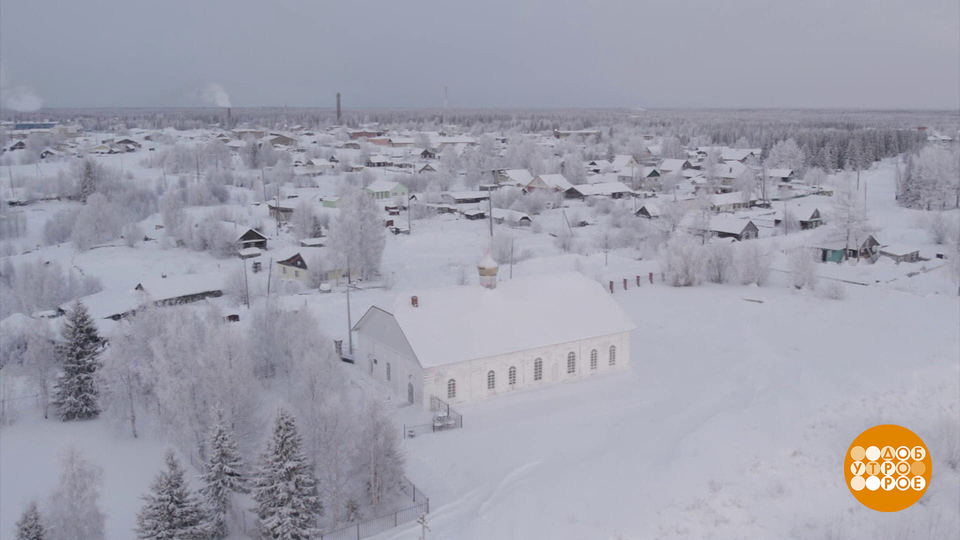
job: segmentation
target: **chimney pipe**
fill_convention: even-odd
[[[226,115],[226,128],[230,129],[231,125],[231,108],[227,106]]]
[[[416,296],[412,296],[411,299],[411,303],[412,307],[416,308],[419,307],[418,304],[418,297]]]
[[[338,92],[336,95],[336,116],[337,124],[341,124],[341,94]]]

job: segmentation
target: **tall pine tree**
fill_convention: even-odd
[[[137,516],[136,538],[143,540],[202,540],[208,537],[201,505],[187,485],[184,476],[184,471],[172,451],[168,450],[166,454],[166,470],[160,472],[151,485],[150,493],[143,497],[145,504]]]
[[[57,355],[63,369],[62,373],[56,385],[54,402],[58,409],[59,418],[64,421],[96,417],[99,413],[98,394],[95,378],[100,365],[99,355],[103,342],[87,309],[82,303],[76,302],[67,314],[63,334],[66,341],[57,347]]]
[[[317,516],[322,514],[322,505],[319,497],[317,483],[311,467],[302,452],[302,440],[296,429],[293,416],[282,407],[278,412],[271,435],[261,456],[260,466],[254,482],[253,493],[256,503],[261,537],[273,540],[306,540],[314,536]]]
[[[31,500],[19,519],[16,523],[16,540],[44,540],[45,536],[45,532],[36,500]]]
[[[213,538],[224,538],[227,534],[226,516],[231,506],[231,494],[236,493],[248,493],[248,488],[244,467],[231,434],[224,420],[222,410],[215,411],[216,420],[211,437],[209,458],[205,465],[205,471],[200,478],[204,485],[200,491],[208,517],[209,532]]]

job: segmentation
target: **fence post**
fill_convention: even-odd
[[[649,280],[650,284],[653,284],[653,272],[649,272]]]
[[[623,284],[624,290],[627,290],[627,280],[625,277],[623,280]]]
[[[609,287],[611,295],[614,291],[614,287],[612,279],[609,283]]]
[[[360,540],[360,523],[358,523],[357,526],[357,540]]]
[[[640,275],[637,275],[636,278],[637,287],[640,287],[641,285],[641,279]]]

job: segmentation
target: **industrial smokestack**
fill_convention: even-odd
[[[227,106],[226,111],[226,128],[230,129],[231,125],[231,108]]]
[[[338,92],[336,95],[336,116],[337,124],[341,124],[341,94]]]

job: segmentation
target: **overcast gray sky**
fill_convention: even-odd
[[[34,95],[46,106],[179,106],[204,104],[203,88],[213,81],[228,90],[233,105],[333,106],[335,91],[343,92],[345,107],[442,107],[444,84],[449,86],[451,107],[787,107],[960,108],[960,0],[649,0],[627,1],[495,0],[318,1],[258,0],[64,0],[0,0],[0,63],[3,67],[2,102],[30,104]]]

